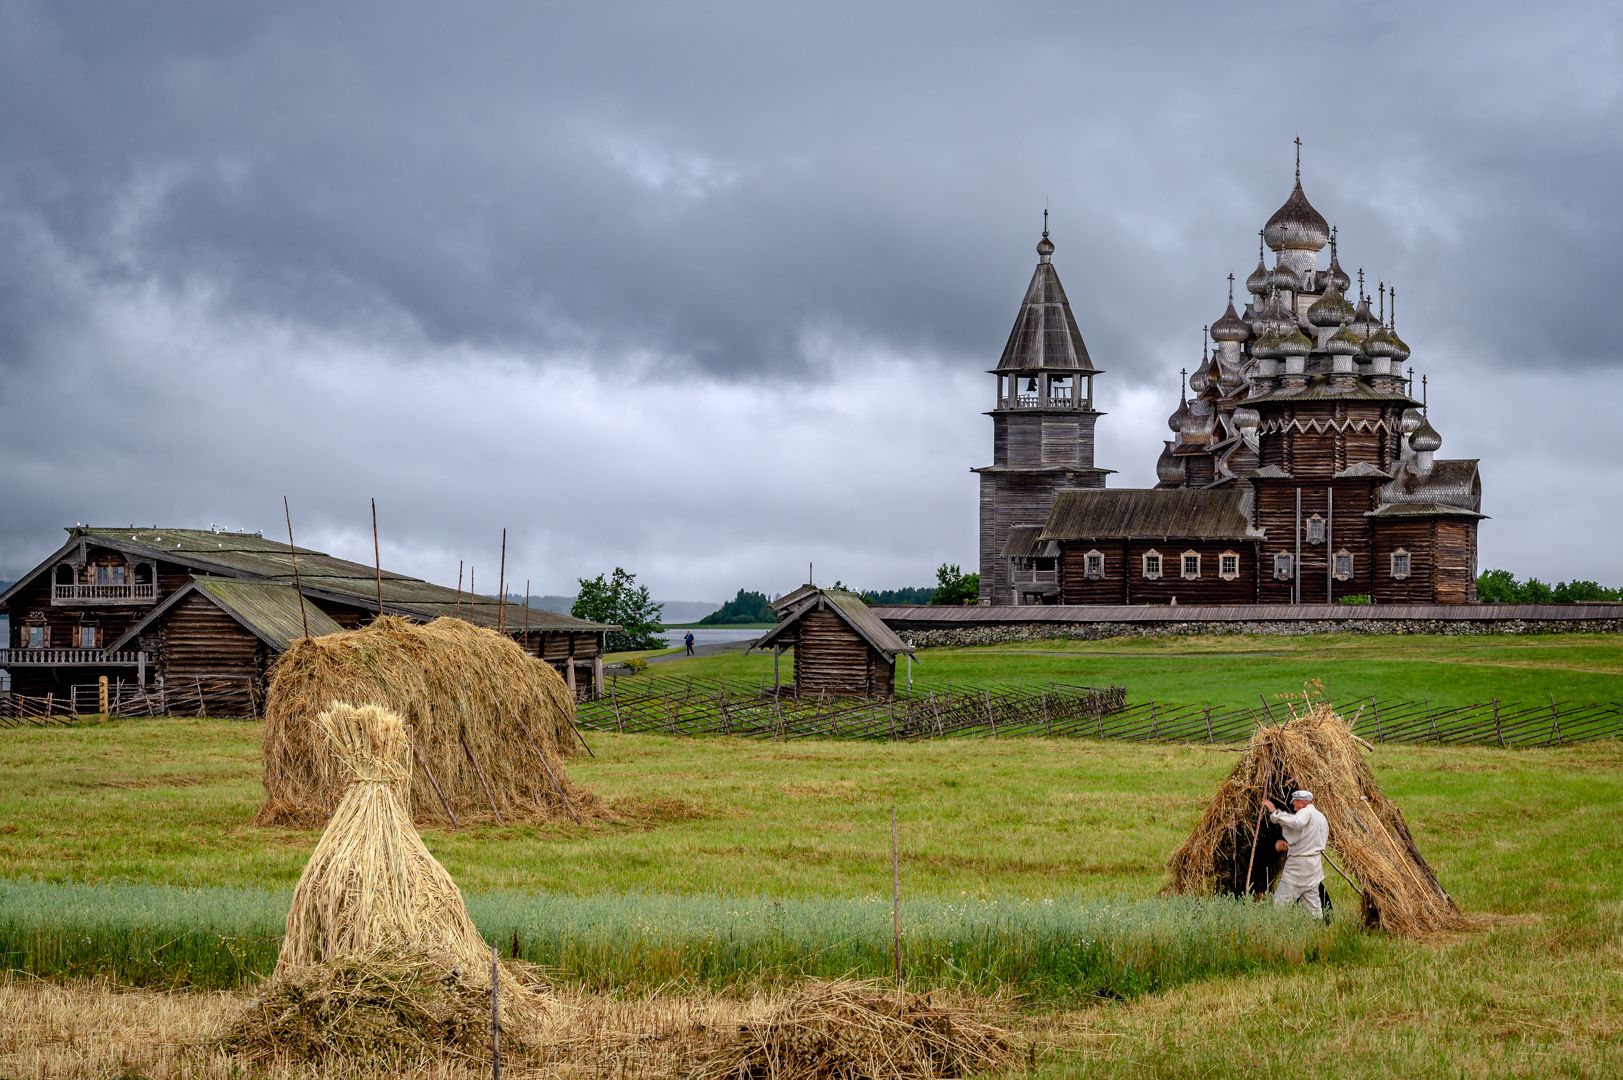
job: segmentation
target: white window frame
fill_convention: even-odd
[[[1273,557],[1273,576],[1275,580],[1286,581],[1292,580],[1294,575],[1293,554],[1289,552],[1276,552]]]
[[[1185,580],[1198,580],[1201,576],[1201,556],[1199,552],[1192,550],[1186,550],[1180,554],[1180,577]],[[1189,565],[1191,558],[1193,562],[1193,570]]]
[[[1354,578],[1354,556],[1348,549],[1343,548],[1335,552],[1332,557],[1333,577],[1339,581],[1346,581]],[[1346,570],[1342,569],[1343,560],[1345,560]]]
[[[1082,576],[1087,580],[1102,580],[1105,575],[1105,557],[1103,553],[1095,548],[1084,553],[1083,558],[1084,571]]]
[[[1327,534],[1325,517],[1315,513],[1305,520],[1304,537],[1305,542],[1311,545],[1325,544]]]
[[[1392,577],[1399,580],[1408,579],[1412,574],[1412,555],[1406,548],[1398,548],[1390,554],[1390,572]]]
[[[1225,581],[1236,580],[1240,574],[1240,557],[1238,552],[1231,550],[1226,550],[1219,554],[1219,577]],[[1225,569],[1230,559],[1233,563],[1233,570]]]
[[[1164,559],[1157,549],[1152,549],[1142,554],[1141,563],[1143,577],[1150,580],[1159,580],[1164,574]],[[1152,558],[1154,562],[1154,571],[1151,570],[1150,566]]]

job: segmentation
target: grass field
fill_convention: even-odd
[[[953,981],[965,966],[1025,994],[1020,1030],[1053,1049],[1038,1068],[1044,1076],[1598,1076],[1623,1074],[1623,860],[1616,814],[1623,805],[1623,743],[1541,750],[1380,746],[1371,761],[1443,882],[1466,910],[1485,917],[1481,930],[1423,944],[1347,931],[1305,942],[1261,910],[1234,916],[1240,939],[1225,939],[1222,918],[1154,904],[1166,861],[1235,757],[1217,748],[1031,739],[911,744],[790,743],[595,735],[596,758],[571,760],[570,773],[621,811],[615,824],[427,832],[487,934],[519,929],[525,949],[587,985],[643,986],[661,977],[717,983],[823,962],[870,971],[884,951],[890,806],[899,811],[912,976],[920,982]],[[120,930],[144,918],[165,936],[127,954],[148,957],[150,982],[174,973],[162,954],[187,926],[271,928],[317,834],[248,826],[259,797],[256,726],[179,718],[0,732],[0,777],[0,935],[9,954],[58,952],[57,970],[120,951]],[[1125,686],[1208,685],[1238,693],[1255,657],[1282,683],[1321,673],[1353,679],[1364,655],[1378,684],[1403,672],[1454,673],[1456,693],[1524,672],[1531,695],[1568,680],[1616,699],[1620,649],[1605,638],[1209,639],[1158,651],[1135,640],[1096,647],[1141,665]],[[1075,978],[1123,997],[1078,1006],[1054,991],[1066,941],[1111,939],[1113,951]],[[1082,645],[1005,651],[1039,679],[1072,664],[1106,663]],[[994,650],[932,650],[923,665],[961,680],[997,659]],[[0,1075],[9,1075],[43,1027],[0,1025]],[[27,1020],[40,997],[19,981],[0,985],[0,1012]],[[1332,874],[1331,891],[1343,912],[1357,903]],[[1163,977],[1131,982],[1164,961]]]
[[[1623,700],[1623,643],[1615,633],[1475,636],[1409,635],[1208,636],[1176,638],[1126,638],[1092,642],[1053,639],[989,647],[923,649],[913,671],[915,685],[926,688],[954,684],[1065,682],[1126,687],[1130,701],[1152,700],[1218,706],[1259,706],[1259,695],[1299,694],[1310,679],[1322,682],[1326,693],[1337,699],[1374,695],[1387,701],[1427,699],[1438,705],[1466,705],[1497,697],[1507,703],[1540,703],[1549,698],[1586,702]],[[771,655],[730,653],[666,661],[659,666],[662,676],[689,671],[703,676],[771,681]],[[783,655],[783,679],[792,678],[792,653]]]

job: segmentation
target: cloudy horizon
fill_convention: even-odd
[[[1399,323],[1449,457],[1481,458],[1485,501],[1479,564],[1525,575],[1623,584],[1613,553],[1623,469],[1612,449],[1617,343],[1604,325],[1623,228],[1623,12],[1598,5],[1368,5],[1354,10],[1189,4],[1151,14],[1068,5],[473,4],[98,5],[0,0],[0,463],[0,578],[16,577],[50,554],[73,522],[281,530],[285,493],[301,545],[371,562],[369,498],[377,498],[385,566],[453,585],[459,559],[494,587],[501,529],[508,529],[508,581],[537,593],[573,594],[576,581],[624,565],[663,599],[722,601],[741,587],[782,593],[806,574],[874,589],[928,584],[942,561],[975,568],[977,487],[971,468],[990,463],[993,367],[1029,280],[1044,206],[1051,208],[1056,263],[1101,376],[1098,461],[1114,486],[1147,486],[1200,332],[1255,263],[1255,232],[1290,191],[1294,136],[1302,136],[1305,191],[1340,232],[1342,264],[1403,292]]]

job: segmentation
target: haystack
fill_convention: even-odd
[[[413,748],[406,806],[416,824],[461,824],[473,821],[581,820],[596,807],[589,794],[571,785],[561,762],[577,747],[573,698],[560,676],[501,634],[454,619],[439,618],[425,626],[387,615],[359,630],[300,640],[278,660],[268,692],[263,750],[265,798],[255,823],[317,826],[327,820],[347,782],[347,773],[315,718],[336,703],[382,706],[403,718]]]
[[[1244,756],[1221,786],[1194,831],[1171,858],[1169,891],[1179,893],[1263,894],[1275,883],[1285,856],[1273,850],[1278,831],[1260,812],[1263,796],[1286,809],[1293,789],[1310,789],[1330,828],[1328,852],[1360,889],[1365,923],[1409,936],[1462,927],[1466,921],[1418,850],[1398,807],[1384,796],[1364,755],[1369,748],[1327,704],[1315,704],[1286,723],[1257,730]]]
[[[345,790],[295,888],[277,966],[267,986],[226,1038],[227,1046],[252,1058],[337,1061],[348,1055],[410,1056],[451,1051],[477,1056],[488,1049],[493,956],[469,918],[461,894],[448,873],[427,850],[411,821],[404,802],[412,770],[412,749],[402,720],[386,709],[339,704],[320,714],[314,722],[347,780]],[[535,993],[505,969],[495,976],[507,1018],[529,1027],[540,1006]]]

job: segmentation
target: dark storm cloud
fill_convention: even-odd
[[[965,471],[988,454],[982,370],[996,359],[1033,262],[1042,205],[1051,205],[1058,266],[1101,368],[1102,440],[1124,485],[1147,481],[1181,367],[1198,357],[1200,326],[1222,312],[1226,274],[1250,272],[1257,229],[1289,191],[1293,135],[1302,135],[1308,195],[1341,230],[1343,262],[1403,291],[1400,327],[1437,389],[1449,452],[1504,459],[1535,443],[1556,469],[1610,483],[1581,423],[1550,433],[1501,412],[1508,387],[1555,410],[1617,352],[1608,320],[1623,182],[1623,17],[1605,6],[1372,5],[1321,9],[1244,6],[602,4],[14,4],[0,2],[0,393],[13,420],[0,437],[8,472],[0,577],[23,566],[49,529],[73,517],[250,518],[292,486],[330,537],[343,537],[350,505],[386,491],[428,567],[527,513],[556,590],[612,555],[713,593],[743,571],[726,553],[747,550],[750,573],[806,542],[861,489],[875,535],[816,539],[880,584],[901,584],[900,547],[921,568],[971,553],[974,493]],[[709,431],[696,445],[734,490],[703,486],[661,457],[695,423],[823,464],[793,473],[800,498],[781,498]],[[573,473],[612,476],[616,491],[575,499],[580,519],[537,508],[559,461]],[[876,460],[913,477],[905,505],[891,503]],[[492,443],[475,402],[496,403],[513,432]],[[217,441],[206,462],[173,431],[193,424]],[[785,424],[812,397],[826,411],[823,430]],[[641,432],[635,455],[586,422]],[[455,493],[455,509],[423,505],[422,487]],[[321,454],[288,418],[323,426]]]

